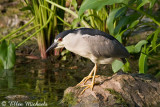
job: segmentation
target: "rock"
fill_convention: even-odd
[[[159,106],[160,107],[160,82],[155,79],[151,76],[150,75],[138,74],[131,74],[117,73],[110,77],[102,76],[96,78],[96,84],[94,87],[92,92],[91,89],[87,89],[81,96],[80,93],[83,89],[83,88],[76,86],[67,88],[64,93],[64,94],[63,101],[62,99],[63,104],[72,105],[72,107],[104,107],[108,106],[121,107],[125,106],[126,107],[130,106],[133,107],[157,107]],[[91,83],[91,80],[90,80],[85,84]]]

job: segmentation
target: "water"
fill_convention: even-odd
[[[91,61],[83,59],[81,60],[75,60],[75,59],[68,61],[59,61],[58,59],[48,60],[42,61],[44,60],[35,60],[27,59],[23,57],[18,57],[16,65],[14,69],[12,70],[1,70],[0,73],[0,104],[4,101],[7,103],[5,104],[9,106],[11,105],[11,101],[18,101],[17,102],[13,104],[13,102],[12,103],[12,107],[17,106],[16,104],[22,105],[25,106],[26,102],[36,103],[36,102],[40,103],[44,103],[51,107],[57,107],[62,106],[61,103],[64,91],[67,87],[74,86],[83,79],[83,77],[87,76],[91,70],[94,65]],[[113,73],[109,70],[111,70],[111,66],[103,65],[101,65],[98,70],[99,70],[97,74],[106,75],[110,75]],[[23,96],[18,99],[6,99],[6,97],[12,95],[23,95],[29,97],[29,99],[24,99]],[[110,68],[107,70],[105,69]]]

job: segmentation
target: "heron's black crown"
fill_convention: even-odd
[[[96,29],[86,28],[81,28],[77,29],[73,29],[64,31],[58,34],[55,39],[57,39],[61,37],[62,38],[63,38],[70,33],[76,33],[74,34],[80,33],[82,35],[89,34],[87,35],[93,36],[97,35],[106,37],[108,39],[112,40],[116,39],[112,36],[106,33]]]

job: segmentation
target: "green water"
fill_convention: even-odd
[[[28,59],[23,57],[25,56],[19,56],[21,57],[17,57],[16,64],[15,68],[12,70],[0,70],[0,107],[2,107],[2,103],[6,102],[6,107],[18,107],[16,104],[23,104],[23,107],[25,106],[25,102],[37,103],[35,102],[37,102],[41,104],[47,104],[47,107],[60,107],[65,105],[61,104],[64,92],[65,89],[69,87],[74,86],[83,79],[83,77],[87,76],[91,70],[94,65],[90,60],[87,60],[83,58],[66,58],[69,60],[64,61],[60,61],[60,59],[56,58],[48,58],[48,60],[42,60]],[[111,65],[100,65],[99,67],[98,65],[98,70],[97,74],[102,75],[111,76],[113,73],[111,69]],[[29,97],[29,99],[24,99],[23,97],[19,99],[7,99],[6,97],[12,95],[21,95]],[[138,67],[136,65],[136,61],[131,60],[131,71],[137,71]],[[159,71],[160,66],[159,68],[156,64],[157,68],[151,69],[154,67],[150,67],[150,72],[155,73],[152,71]],[[18,101],[16,102],[18,103],[10,105],[12,101]],[[46,107],[44,106],[30,106],[33,107]],[[20,107],[22,106],[20,105],[18,106]],[[157,62],[154,63],[158,64]]]
[[[43,61],[44,60],[34,60],[23,58],[18,58],[17,61],[15,68],[12,70],[1,70],[0,73],[0,107],[1,107],[3,101],[5,101],[7,106],[12,106],[10,105],[11,101],[19,101],[16,103],[20,104],[22,103],[24,107],[26,101],[36,103],[38,100],[38,103],[44,103],[48,105],[46,106],[53,107],[58,107],[63,105],[61,103],[64,91],[67,87],[74,86],[84,77],[88,75],[94,64],[88,60],[72,61],[69,62],[65,61],[52,60],[54,61],[47,60]],[[99,69],[99,70],[98,74],[105,75],[111,75],[112,72],[108,70],[112,67],[106,65],[102,65]],[[19,100],[7,99],[5,98],[10,95],[22,95],[30,97],[27,100],[22,98],[23,101]],[[12,104],[13,107],[16,106],[14,107],[18,106],[16,104]],[[105,72],[107,68],[109,68],[107,71],[109,72]]]

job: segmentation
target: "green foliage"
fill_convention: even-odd
[[[26,39],[16,46],[17,48],[23,44],[28,40],[37,34],[38,42],[41,54],[45,58],[46,56],[45,51],[52,41],[55,36],[55,33],[58,33],[64,30],[63,23],[69,27],[66,29],[74,28],[78,28],[78,23],[83,27],[87,27],[97,29],[109,33],[114,36],[117,40],[126,45],[128,38],[130,38],[134,31],[144,26],[147,26],[153,29],[152,34],[148,34],[146,40],[140,40],[136,43],[126,47],[129,52],[133,55],[138,53],[139,57],[138,63],[139,67],[139,73],[147,73],[148,68],[147,63],[148,59],[153,55],[158,52],[158,48],[160,44],[158,40],[160,31],[159,26],[160,28],[160,23],[154,12],[152,12],[154,8],[156,3],[158,3],[157,0],[100,0],[84,0],[79,10],[78,9],[78,4],[76,0],[72,0],[69,8],[64,7],[66,1],[64,0],[61,1],[57,0],[36,0],[28,1],[30,0],[25,0],[27,6],[21,9],[23,11],[30,10],[34,17],[26,24],[10,34],[1,39],[0,38],[0,42],[10,37],[9,41],[24,34],[29,31],[35,29],[35,32],[30,36],[26,38]],[[115,61],[112,65],[113,72],[117,72],[120,68],[127,72],[129,69],[129,61],[125,64],[119,61]],[[75,17],[71,24],[64,21],[64,11]],[[14,35],[19,31],[27,26],[34,21],[34,26],[23,32],[18,35]],[[2,57],[0,61],[0,66],[4,68],[4,61]],[[62,52],[63,58],[61,59],[65,60],[67,52]],[[143,21],[144,18],[147,18],[151,21],[147,22]],[[76,11],[72,11],[70,8],[72,5]]]
[[[63,21],[62,23],[64,16],[64,11],[62,10],[57,10],[57,8],[52,5],[49,5],[51,4],[45,1],[47,0],[31,0],[33,1],[28,0],[24,0],[24,2],[27,4],[23,8],[19,10],[23,11],[26,11],[30,10],[32,14],[33,18],[27,23],[18,29],[5,36],[1,39],[0,38],[0,42],[9,38],[9,42],[10,41],[15,38],[17,38],[32,30],[34,30],[34,33],[33,33],[24,40],[17,45],[16,48],[20,47],[22,45],[27,41],[32,38],[32,37],[37,35],[37,40],[39,47],[41,55],[42,58],[45,59],[47,57],[46,52],[45,53],[47,47],[52,43],[52,38],[56,37],[55,36],[55,31],[56,29],[59,33],[60,32],[63,30]],[[27,26],[34,21],[34,26],[30,27],[25,31],[17,35],[16,34],[16,33],[21,31],[22,29],[27,27]],[[64,6],[65,2],[65,0],[60,0],[62,1],[56,0],[51,0],[63,6]]]
[[[126,47],[129,52],[133,55],[139,53],[140,53],[139,60],[139,73],[147,73],[148,66],[147,65],[148,58],[153,54],[153,51],[157,53],[157,47],[159,47],[160,43],[158,44],[157,45],[158,36],[160,32],[159,28],[160,26],[160,22],[154,17],[154,13],[148,13],[153,11],[153,8],[157,2],[156,0],[140,0],[136,1],[132,0],[119,0],[121,1],[113,0],[101,0],[99,1],[85,0],[82,4],[78,13],[79,17],[83,17],[93,28],[108,32],[112,35],[123,44],[135,29],[145,25],[150,27],[154,29],[152,34],[148,35],[147,39],[145,40],[140,40],[137,44],[128,46]],[[120,68],[126,71],[130,70],[129,69],[129,62],[127,62],[124,66],[122,62],[116,60],[116,61],[113,62],[112,66],[113,72],[117,72]],[[141,20],[145,17],[147,17],[151,20],[149,24]],[[86,11],[86,14],[82,15],[85,11]],[[147,5],[150,8],[146,8]],[[130,13],[129,10],[133,10]],[[102,19],[102,13],[104,17]],[[159,25],[156,28],[155,25]],[[104,11],[101,10],[106,10]]]
[[[139,60],[139,73],[146,73],[148,69],[147,62],[147,55],[146,55],[142,53],[141,54]]]
[[[15,53],[15,45],[11,43],[9,44],[6,43],[6,41],[2,41],[2,43],[0,45],[0,68],[5,69],[10,69],[14,67],[15,62],[16,58]]]
[[[123,62],[119,60],[115,60],[112,64],[112,69],[114,73],[118,72],[121,68],[124,72],[128,72],[130,69],[130,65],[128,61],[126,59],[126,63],[123,63]]]
[[[124,64],[120,61],[119,60],[115,60],[112,64],[112,69],[115,74],[118,70],[120,70]]]
[[[126,58],[126,62],[121,69],[125,72],[130,72],[130,64]]]
[[[40,24],[39,28],[36,29],[40,32],[35,33],[37,34],[37,39],[39,40],[37,40],[41,54],[41,56],[44,60],[47,57],[46,52],[45,52],[47,48],[48,47],[49,47],[52,42],[52,38],[56,37],[55,36],[55,32],[56,28],[60,33],[63,29],[63,26],[61,20],[58,20],[56,16],[59,16],[62,20],[64,17],[64,12],[63,10],[59,10],[55,7],[44,0],[34,0],[29,2],[31,2],[30,4],[27,0],[26,3],[27,4],[32,6],[31,12],[33,13],[33,14],[35,18],[34,23],[34,25],[36,25]],[[51,0],[53,1],[57,2],[56,3],[61,5],[64,6],[65,2],[65,0],[60,0],[62,1],[56,0]],[[50,11],[47,9],[51,9]]]
[[[59,8],[69,13],[75,17],[76,20],[78,17],[78,12],[77,14],[78,9],[77,11],[76,6],[74,2],[76,1],[72,0],[72,1],[71,5],[72,3],[75,8],[76,12],[75,12],[70,9],[64,7],[52,1],[48,0],[45,1],[53,5],[54,6]],[[81,22],[80,23],[83,25],[81,26],[90,27],[88,24],[89,23],[85,23],[87,22],[82,19],[79,19],[81,20],[77,19]],[[63,20],[63,22],[64,22],[64,21]],[[78,21],[77,22],[78,24]],[[74,24],[75,26],[75,23]]]
[[[84,12],[85,10],[89,9],[93,9],[97,10],[97,11],[101,9],[106,5],[112,5],[116,3],[122,3],[126,0],[94,0],[96,1],[90,0],[85,0],[81,6],[78,14],[80,17]]]
[[[68,50],[64,50],[61,52],[61,56],[62,56],[61,60],[65,61],[67,58],[67,54],[68,56],[70,52]]]
[[[72,0],[71,5],[73,5],[75,12],[72,11],[55,3],[48,0],[45,0],[48,2],[52,4],[61,9],[62,9],[76,17],[75,18],[72,24],[72,28],[76,28],[78,23],[82,24],[81,25],[81,26],[90,27],[101,30],[105,32],[109,32],[112,35],[123,44],[132,33],[135,29],[145,25],[149,26],[155,29],[152,34],[148,36],[149,37],[145,40],[141,40],[135,45],[131,45],[126,47],[129,52],[133,55],[136,53],[140,53],[139,62],[139,73],[146,73],[147,71],[147,62],[148,58],[152,52],[152,51],[156,52],[157,47],[160,46],[160,44],[157,44],[158,35],[160,30],[153,26],[152,24],[156,24],[156,25],[160,26],[160,22],[157,21],[153,16],[153,15],[148,14],[149,12],[147,11],[152,11],[152,7],[153,9],[155,2],[156,4],[156,0],[151,1],[151,0],[138,1],[130,0],[97,0],[99,1],[87,0],[83,1],[83,2],[78,12],[77,3],[75,0]],[[120,69],[122,69],[126,72],[129,71],[130,67],[129,68],[130,65],[128,61],[124,65],[122,62],[115,60],[117,61],[113,62],[112,67],[113,71],[116,72]],[[148,24],[142,21],[142,20],[145,16],[146,17],[150,18],[151,22],[151,24]],[[144,8],[144,6],[148,5],[149,3],[149,8]],[[134,10],[130,13],[129,10]],[[67,58],[65,57],[65,55],[63,59]],[[78,18],[79,15],[79,20]]]
[[[147,41],[146,40],[142,40],[140,41],[135,45],[131,45],[126,47],[126,49],[127,49],[129,53],[139,53],[140,52],[143,45],[147,44]]]
[[[114,33],[114,27],[115,29],[114,24],[114,19],[116,15],[117,11],[118,13],[120,9],[121,11],[121,8],[116,8],[112,10],[109,15],[107,19],[107,24],[109,31],[109,32],[112,36]]]
[[[76,98],[75,98],[73,93],[66,93],[64,97],[63,98],[62,102],[67,105],[75,105],[76,103]]]

